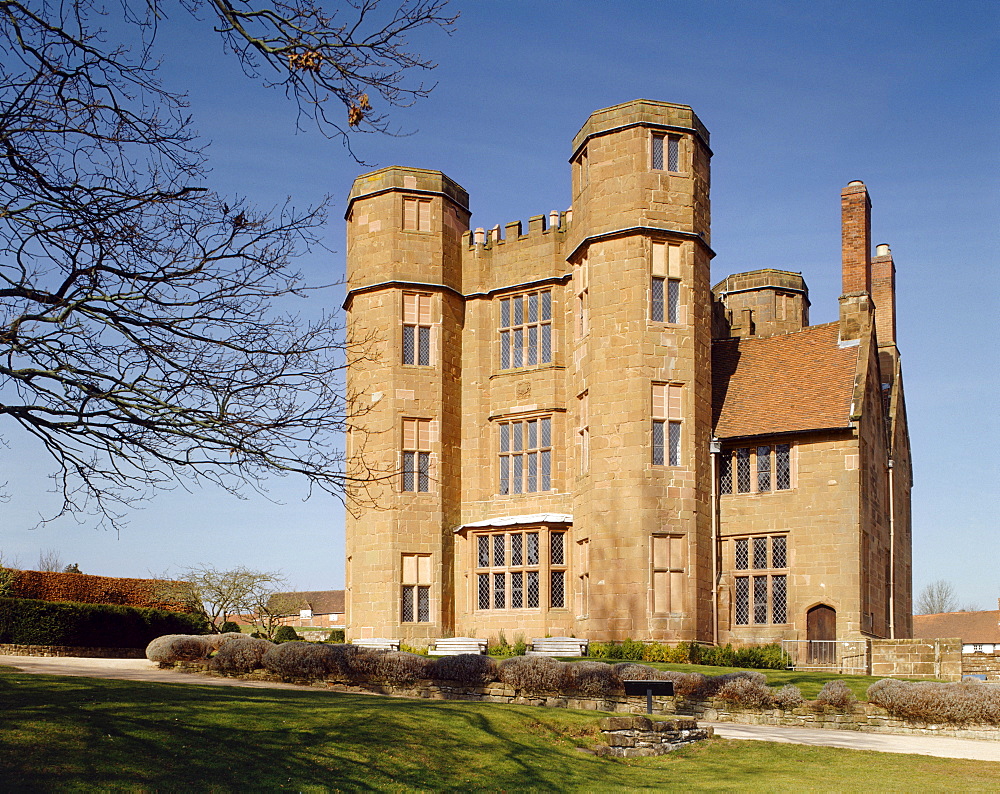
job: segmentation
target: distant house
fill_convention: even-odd
[[[953,612],[913,616],[913,638],[961,638],[963,645],[962,650],[963,654],[980,653],[1000,653],[1000,609],[985,611]]]
[[[303,627],[324,627],[343,626],[345,614],[345,590],[333,590],[329,591],[307,591],[275,593],[268,602],[272,608],[278,608],[288,615],[280,621],[284,625]]]

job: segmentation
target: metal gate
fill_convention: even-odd
[[[868,675],[870,670],[870,648],[867,640],[851,641],[821,640],[782,640],[782,649],[788,656],[788,668],[798,670],[823,670]]]

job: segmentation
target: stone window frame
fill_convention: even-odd
[[[399,489],[401,493],[431,493],[433,481],[433,419],[422,417],[405,416],[401,418],[400,431]]]
[[[649,548],[650,566],[650,614],[661,615],[679,614],[685,612],[686,579],[685,575],[687,551],[686,544],[686,535],[674,532],[656,532],[651,536]]]
[[[585,254],[573,267],[574,298],[575,302],[574,311],[574,323],[575,337],[578,342],[583,340],[590,333],[589,278],[589,263],[588,258]]]
[[[647,321],[657,326],[683,326],[688,324],[688,309],[686,301],[687,296],[682,277],[684,250],[683,244],[668,241],[652,240],[650,246],[650,270]]]
[[[649,170],[671,174],[681,174],[686,172],[685,165],[686,160],[683,142],[685,136],[678,133],[662,130],[653,130],[650,134],[649,157]]]
[[[755,533],[732,538],[730,564],[734,579],[732,607],[732,625],[740,627],[767,626],[787,626],[791,624],[789,611],[790,553],[789,533]],[[762,560],[760,554],[761,542],[764,550]],[[762,613],[765,619],[758,619]]]
[[[429,197],[409,195],[402,195],[402,218],[401,229],[406,232],[428,234],[432,232],[432,221],[431,206],[432,202]]]
[[[553,483],[555,439],[554,413],[548,412],[513,416],[495,420],[497,444],[497,495],[509,497],[548,493],[555,490]],[[534,488],[530,489],[532,475],[531,468],[533,460],[535,465]],[[531,429],[534,424],[535,442],[531,445]],[[545,431],[548,427],[548,444],[545,443]],[[517,480],[521,490],[515,490],[515,477]],[[543,487],[547,480],[548,488]]]
[[[577,430],[577,449],[579,461],[578,476],[584,476],[589,473],[590,465],[590,438],[589,415],[589,390],[585,390],[577,396],[578,419]]]
[[[531,612],[544,613],[551,610],[566,610],[571,607],[570,574],[571,536],[568,528],[530,525],[516,528],[507,527],[478,530],[471,534],[472,611],[482,613]],[[557,576],[561,582],[561,603],[554,603],[559,600],[555,584]]]
[[[719,496],[763,496],[794,491],[797,487],[797,444],[790,441],[775,442],[765,441],[724,448],[719,457],[718,490]],[[760,458],[761,450],[768,450],[766,466]],[[761,487],[766,482],[768,487]]]
[[[401,293],[400,359],[403,366],[426,367],[433,367],[436,357],[436,340],[434,316],[434,297],[432,293],[412,291],[407,290]],[[412,360],[408,362],[407,333],[411,328],[410,352]],[[426,362],[422,360],[426,347]]]
[[[679,468],[683,466],[683,384],[674,382],[653,382],[651,390],[651,433],[650,437],[651,451],[650,457],[651,465],[658,468]]]
[[[432,555],[427,553],[403,553],[401,556],[400,623],[429,623],[431,612],[430,602],[432,581]]]
[[[554,364],[556,350],[554,320],[556,310],[553,290],[547,287],[514,292],[500,296],[497,300],[497,324],[499,344],[498,359],[498,371],[507,372],[528,370]],[[535,319],[531,319],[532,297],[535,297]],[[534,330],[534,344],[531,336]],[[546,339],[548,344],[546,359]]]

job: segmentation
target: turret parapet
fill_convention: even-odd
[[[397,166],[391,166],[356,177],[348,197],[346,216],[349,216],[354,202],[359,199],[390,191],[409,192],[440,195],[446,198],[463,210],[469,212],[469,197],[467,191],[440,171]]]
[[[574,138],[572,144],[573,158],[589,138],[624,128],[639,125],[694,133],[708,149],[709,145],[709,133],[690,106],[642,99],[638,99],[600,110],[592,114]]]

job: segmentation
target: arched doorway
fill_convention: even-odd
[[[836,611],[831,607],[823,604],[812,607],[807,613],[807,638],[809,642],[809,650],[808,657],[809,663],[820,664],[834,664],[836,660]]]

